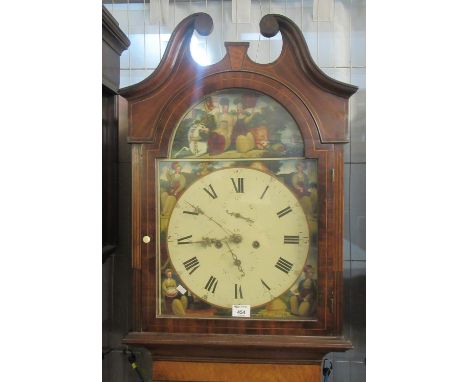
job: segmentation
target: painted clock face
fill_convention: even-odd
[[[291,288],[303,271],[309,252],[309,225],[304,210],[295,194],[273,175],[256,169],[237,167],[231,167],[214,171],[192,183],[179,197],[173,209],[167,228],[167,248],[173,268],[191,293],[212,305],[223,308],[230,308],[235,304],[246,304],[254,307],[263,305],[275,299]]]

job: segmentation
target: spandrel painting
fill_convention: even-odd
[[[158,316],[209,318],[232,318],[232,303],[250,305],[250,319],[281,319],[290,320],[315,319],[317,312],[317,236],[318,226],[317,161],[313,159],[289,158],[283,159],[200,160],[196,159],[162,160],[157,161],[158,196],[159,256],[157,260],[158,278]]]
[[[213,93],[205,97],[188,111],[181,120],[176,130],[172,145],[171,158],[233,158],[297,157],[304,155],[304,148],[302,138],[297,124],[284,107],[270,97],[251,90],[235,89],[229,89]]]

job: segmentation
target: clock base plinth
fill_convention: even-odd
[[[239,335],[215,334],[167,333],[131,332],[123,340],[123,344],[145,347],[151,351],[153,359],[153,380],[176,381],[237,381],[241,380],[253,382],[258,381],[320,381],[321,375],[321,362],[324,355],[330,352],[345,351],[352,348],[351,343],[341,337],[311,336]]]
[[[320,362],[308,365],[270,364],[263,363],[259,364],[208,362],[189,362],[167,361],[154,361],[152,368],[152,381],[189,381],[193,382],[198,381],[214,381],[218,382],[237,381],[262,382],[282,382],[286,381],[303,382],[321,382],[322,375]]]

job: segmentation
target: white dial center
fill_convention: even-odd
[[[180,197],[169,220],[167,241],[170,258],[175,269],[191,292],[211,304],[230,309],[233,304],[247,304],[253,307],[265,304],[279,296],[291,287],[301,273],[309,251],[309,229],[305,214],[296,196],[280,181],[274,176],[256,169],[235,167],[217,170],[195,181]]]

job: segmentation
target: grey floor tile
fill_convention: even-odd
[[[352,260],[366,260],[366,254],[365,252],[366,248],[366,169],[365,164],[351,164],[349,176],[351,180],[350,185],[350,201],[349,205],[350,209],[350,232],[351,246],[350,251]]]
[[[351,247],[350,224],[350,201],[349,197],[350,183],[349,173],[350,165],[348,164],[344,164],[344,173],[343,177],[344,187],[344,220],[343,231],[344,239],[343,256],[344,260],[351,260]]]
[[[112,352],[106,355],[103,361],[102,372],[103,373],[102,378],[102,382],[125,382],[129,381],[129,368],[130,366],[124,355],[120,352],[116,351],[112,351]]]
[[[350,382],[365,382],[366,380],[366,367],[365,363],[361,362],[351,362],[350,365]]]
[[[366,320],[366,305],[365,307],[366,299],[366,261],[351,261],[351,270],[350,295],[349,299],[351,308],[350,313],[350,323],[352,328],[365,329]]]
[[[346,359],[353,362],[364,362],[366,355],[366,332],[365,328],[357,326],[350,325],[350,336],[349,338],[353,345],[353,349],[352,349],[346,353]]]
[[[362,163],[366,161],[366,68],[351,68],[351,83],[359,87],[358,91],[351,97],[349,102],[350,128],[350,161],[353,163]]]
[[[103,382],[129,382],[138,381],[136,371],[131,366],[128,360],[128,354],[124,354],[121,350],[114,350],[104,357],[102,366]],[[142,348],[131,348],[136,358],[136,362],[139,370],[145,381],[151,381],[152,363],[150,352]]]
[[[364,362],[366,355],[366,310],[365,303],[366,299],[365,292],[366,288],[365,275],[365,261],[345,261],[345,268],[350,267],[349,272],[344,273],[345,279],[344,288],[345,297],[344,316],[344,336],[351,341],[353,345],[353,349],[343,353],[335,353],[335,360],[342,360]]]
[[[330,382],[350,382],[350,365],[349,361],[335,361],[333,365],[333,370],[331,376]]]
[[[346,143],[343,147],[343,159],[345,164],[349,164],[351,161],[351,147],[350,143]],[[350,123],[348,129],[349,129],[347,138],[350,142],[350,136],[351,132],[350,131],[351,128]]]
[[[111,317],[111,312],[110,305],[112,297],[112,265],[113,259],[111,255],[107,260],[102,266],[102,316],[103,324],[109,321]]]

